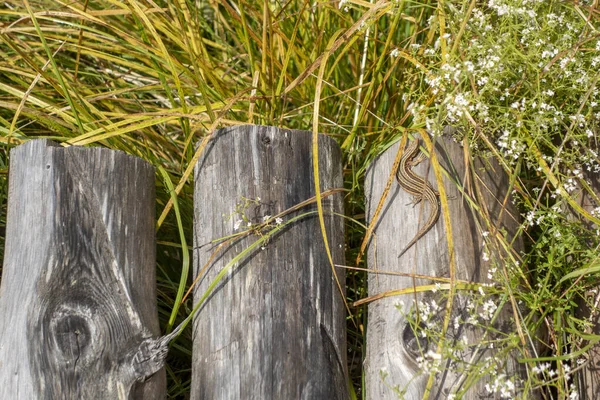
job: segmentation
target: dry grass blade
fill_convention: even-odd
[[[495,283],[505,291],[505,302],[525,304],[531,315],[514,314],[517,326],[501,345],[520,347],[525,355],[540,325],[545,323],[554,347],[547,349],[553,360],[566,360],[569,352],[582,355],[585,316],[575,315],[572,304],[585,303],[598,315],[598,303],[582,294],[599,285],[596,270],[600,200],[596,183],[587,174],[600,170],[598,152],[598,64],[600,14],[594,9],[598,2],[529,2],[527,8],[510,0],[488,2],[448,0],[433,2],[352,0],[336,2],[183,1],[156,3],[150,0],[59,2],[47,0],[5,0],[0,13],[0,141],[7,149],[32,138],[49,137],[66,145],[101,146],[134,154],[167,171],[175,186],[181,221],[172,214],[173,202],[162,181],[157,178],[159,313],[163,327],[168,325],[181,285],[181,237],[192,239],[192,170],[217,129],[249,122],[312,131],[316,202],[323,238],[326,244],[319,178],[317,132],[325,132],[340,144],[344,155],[345,209],[349,220],[365,218],[364,179],[368,164],[400,139],[403,145],[409,132],[424,131],[441,134],[446,124],[456,126],[454,137],[469,147],[463,154],[468,173],[462,186],[456,182],[465,206],[480,217],[483,225],[495,226],[479,193],[484,190],[471,163],[475,157],[495,157],[510,178],[511,191],[495,201],[503,216],[510,201],[525,218],[518,231],[527,244],[525,253],[516,252],[500,230],[490,229],[488,240],[499,268]],[[347,302],[361,306],[352,310],[355,324],[348,324],[349,348],[354,359],[350,369],[355,389],[362,390],[363,306],[369,300],[364,254],[394,179],[392,170],[368,228],[356,223],[348,226],[346,258],[356,262],[347,272]],[[180,398],[189,388],[191,334],[183,330],[169,360],[170,398]],[[565,399],[571,396],[564,365],[557,362],[559,379],[532,373],[520,388],[549,387]],[[470,283],[456,280],[453,256],[446,282],[450,308],[455,290]],[[0,153],[0,200],[6,194],[7,151]],[[465,369],[465,388],[493,370],[488,366],[470,374]],[[432,163],[439,188],[443,172],[432,154]],[[442,206],[447,229],[447,203],[442,195]],[[448,251],[453,255],[453,244],[448,230]],[[185,310],[187,293],[178,304]],[[580,194],[590,201],[582,206]],[[6,219],[0,214],[0,229]]]

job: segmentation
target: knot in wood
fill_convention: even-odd
[[[91,329],[90,322],[83,315],[61,310],[57,310],[52,316],[50,323],[50,335],[56,347],[56,350],[66,362],[74,362],[80,359],[89,350],[91,342]]]
[[[427,352],[428,348],[428,341],[423,338],[419,338],[415,331],[418,328],[412,326],[410,322],[407,322],[404,327],[402,334],[402,342],[403,348],[409,357],[414,361],[423,354]],[[425,325],[421,323],[418,329],[425,329]]]

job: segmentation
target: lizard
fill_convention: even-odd
[[[431,229],[436,223],[440,215],[439,194],[426,179],[415,174],[412,170],[412,168],[422,162],[425,157],[419,149],[420,140],[414,139],[406,148],[404,153],[401,158],[396,174],[396,178],[399,185],[408,193],[414,196],[413,204],[417,204],[424,199],[428,201],[431,209],[429,217],[424,225],[417,233],[414,237],[400,253],[398,257],[400,257]]]

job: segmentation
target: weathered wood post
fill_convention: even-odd
[[[194,271],[202,276],[195,290],[195,302],[201,301],[210,285],[231,260],[273,229],[282,228],[265,243],[261,244],[232,266],[203,304],[194,321],[192,399],[347,399],[347,385],[344,304],[325,250],[314,202],[262,228],[258,224],[314,196],[310,132],[289,130],[263,126],[241,126],[221,130],[208,146],[196,167],[195,180]],[[321,191],[343,187],[340,149],[331,138],[319,136],[319,165]],[[339,263],[343,260],[343,219],[331,213],[342,213],[341,193],[323,198],[327,235],[334,262]],[[210,242],[250,228],[256,229],[254,234],[219,247]],[[337,278],[344,286],[344,272],[337,269]]]
[[[517,363],[514,359],[505,366],[482,365],[486,358],[494,353],[494,335],[490,333],[485,336],[470,323],[470,299],[482,296],[474,287],[472,291],[457,291],[446,340],[456,349],[455,358],[464,361],[463,366],[438,353],[438,341],[432,333],[441,331],[448,295],[449,259],[444,219],[442,215],[433,227],[399,258],[400,253],[425,223],[432,210],[429,204],[412,206],[413,196],[404,190],[394,181],[377,223],[368,251],[369,275],[369,297],[394,290],[407,289],[405,294],[382,298],[369,304],[369,323],[367,331],[366,385],[367,399],[377,400],[396,399],[401,392],[405,399],[421,399],[425,393],[431,369],[439,371],[430,393],[430,399],[445,398],[451,394],[462,399],[475,399],[491,395],[484,384],[506,384],[508,389],[511,383],[491,382],[484,378],[475,383],[465,381],[469,368],[480,368],[476,372],[496,370],[508,380],[516,376]],[[493,273],[486,255],[494,250],[485,245],[485,235],[503,235],[513,238],[517,230],[518,215],[509,201],[504,204],[509,189],[508,180],[501,168],[492,160],[477,160],[473,175],[465,175],[463,150],[449,139],[439,137],[435,146],[438,159],[453,181],[465,187],[465,195],[479,198],[478,203],[486,204],[492,226],[487,226],[469,206],[469,202],[445,176],[445,186],[449,198],[449,210],[455,249],[456,280],[489,283],[488,273]],[[366,175],[365,192],[367,203],[367,216],[370,222],[391,172],[399,146],[399,142],[383,154],[369,168]],[[419,177],[425,176],[437,188],[434,174],[428,159],[412,169]],[[489,297],[493,303],[477,322],[488,326],[498,303],[498,297]],[[509,301],[493,325],[501,331],[500,326],[512,317]],[[411,292],[412,287],[437,284],[441,286],[425,292]],[[482,311],[482,304],[472,303],[475,311]],[[513,244],[518,250],[522,242],[517,238]],[[403,273],[406,276],[390,275],[382,272]],[[434,282],[423,277],[443,278]],[[482,286],[481,290],[484,294],[488,290]]]
[[[596,343],[587,352],[585,358],[587,362],[581,371],[577,371],[575,381],[577,385],[580,399],[598,399],[600,392],[600,343]],[[598,304],[600,300],[600,287],[595,287],[583,295],[587,298],[581,298],[580,305],[575,317],[585,320],[591,320],[593,325],[584,332],[588,334],[600,335],[600,316],[598,313]],[[593,213],[596,207],[596,199],[583,189],[578,200],[581,207],[589,213]],[[600,174],[589,171],[584,171],[584,180],[590,183],[590,188],[596,195],[600,194]],[[586,225],[588,229],[599,229],[591,223],[587,221]],[[564,211],[567,215],[572,212],[566,205]],[[585,343],[582,341],[577,344],[582,347]]]
[[[32,140],[11,151],[5,259],[0,294],[0,399],[162,399],[166,397],[164,372],[154,374],[162,365],[166,349],[157,349],[151,337],[159,333],[155,291],[154,190],[155,175],[151,166],[142,160],[117,151],[98,148],[61,147],[48,140]],[[151,376],[144,384],[137,382]]]

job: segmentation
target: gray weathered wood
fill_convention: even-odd
[[[404,392],[404,399],[422,399],[430,373],[419,374],[418,358],[430,351],[436,352],[438,345],[416,337],[408,319],[415,320],[414,303],[422,301],[431,306],[435,300],[440,309],[432,312],[429,321],[442,325],[447,291],[440,290],[436,292],[415,293],[383,298],[369,304],[369,322],[367,332],[366,387],[368,400],[399,399],[392,387]],[[374,271],[369,278],[369,295],[435,283],[429,280],[396,275],[376,274],[377,270],[449,278],[449,261],[443,216],[430,231],[399,259],[398,254],[413,237],[427,218],[429,210],[428,204],[420,211],[421,204],[413,207],[412,198],[394,181],[384,207],[368,250],[369,268]],[[449,204],[456,256],[456,279],[474,282],[489,282],[487,275],[490,265],[484,260],[482,232],[488,230],[462,197],[455,185],[446,179],[445,187],[450,198]],[[501,203],[509,190],[508,180],[500,167],[492,160],[480,160],[476,164],[476,177],[468,177],[467,182],[477,180],[492,220],[501,231],[506,231],[509,237],[513,237],[518,226],[516,213],[510,202],[500,217]],[[467,363],[473,355],[472,347],[479,344],[473,363],[479,363],[494,352],[488,342],[482,343],[481,331],[474,330],[464,322],[468,317],[465,307],[467,300],[460,292],[454,299],[454,307],[448,336],[459,343],[465,334],[472,349],[456,354]],[[368,220],[371,220],[388,179],[400,143],[396,143],[371,165],[367,173],[365,187]],[[453,180],[462,184],[465,180],[463,150],[455,143],[446,138],[437,140],[436,148],[441,165],[450,171]],[[465,388],[465,374],[451,372],[456,367],[443,358],[430,398],[442,398]],[[479,399],[489,395],[483,386],[490,381],[484,378],[472,386],[467,393],[456,398],[467,399]],[[432,168],[428,159],[413,169],[420,176],[427,175],[430,182],[437,186]],[[495,326],[512,318],[508,304]],[[513,377],[518,367],[513,359],[503,372]],[[457,315],[461,317],[458,328],[454,328],[454,319]],[[521,249],[521,242],[518,238],[513,245]],[[427,306],[422,304],[419,312],[424,312]]]
[[[11,150],[5,260],[0,295],[0,399],[158,399],[166,397],[164,371],[153,374],[162,367],[166,348],[151,338],[159,333],[155,294],[154,187],[155,176],[152,167],[144,161],[117,151],[98,148],[61,147],[48,140],[33,140]],[[143,385],[136,382],[151,376]]]
[[[196,399],[347,399],[347,393],[344,306],[325,252],[316,215],[312,214],[287,226],[268,243],[263,250],[259,248],[232,269],[218,285],[194,318],[193,378],[191,398]],[[197,275],[217,248],[211,241],[235,233],[234,224],[241,217],[235,213],[237,205],[244,204],[244,198],[261,200],[241,210],[254,223],[262,222],[264,216],[273,216],[315,195],[313,180],[310,133],[262,126],[243,126],[220,130],[196,166],[195,181],[194,271]],[[319,139],[319,164],[322,191],[343,186],[340,150],[332,139],[321,135]],[[259,236],[253,235],[249,238],[234,241],[218,252],[201,278],[194,293],[197,302],[215,277],[234,256],[248,247]],[[340,193],[323,201],[329,242],[336,263],[343,261],[343,220],[330,212],[343,212]],[[294,216],[317,209],[314,204],[282,218],[284,224]],[[344,272],[337,270],[338,278],[344,285]]]
[[[579,393],[579,399],[584,400],[600,400],[600,343],[596,343],[587,352],[585,358],[579,358],[587,361],[582,370],[576,373],[575,379]],[[576,313],[576,317],[585,320],[590,320],[592,324],[591,328],[584,332],[589,334],[600,335],[600,315],[598,311],[598,306],[600,302],[600,288],[597,287],[585,293],[586,298],[580,301],[580,307]],[[579,203],[582,208],[591,213],[597,206],[595,199],[586,191],[582,191],[579,197]],[[584,171],[584,179],[589,182],[591,188],[596,195],[600,194],[600,174],[588,171]],[[598,229],[592,223],[586,222],[587,228],[591,230]],[[572,212],[569,207],[565,206],[564,214],[568,214]],[[578,346],[583,347],[588,342],[579,341]]]

